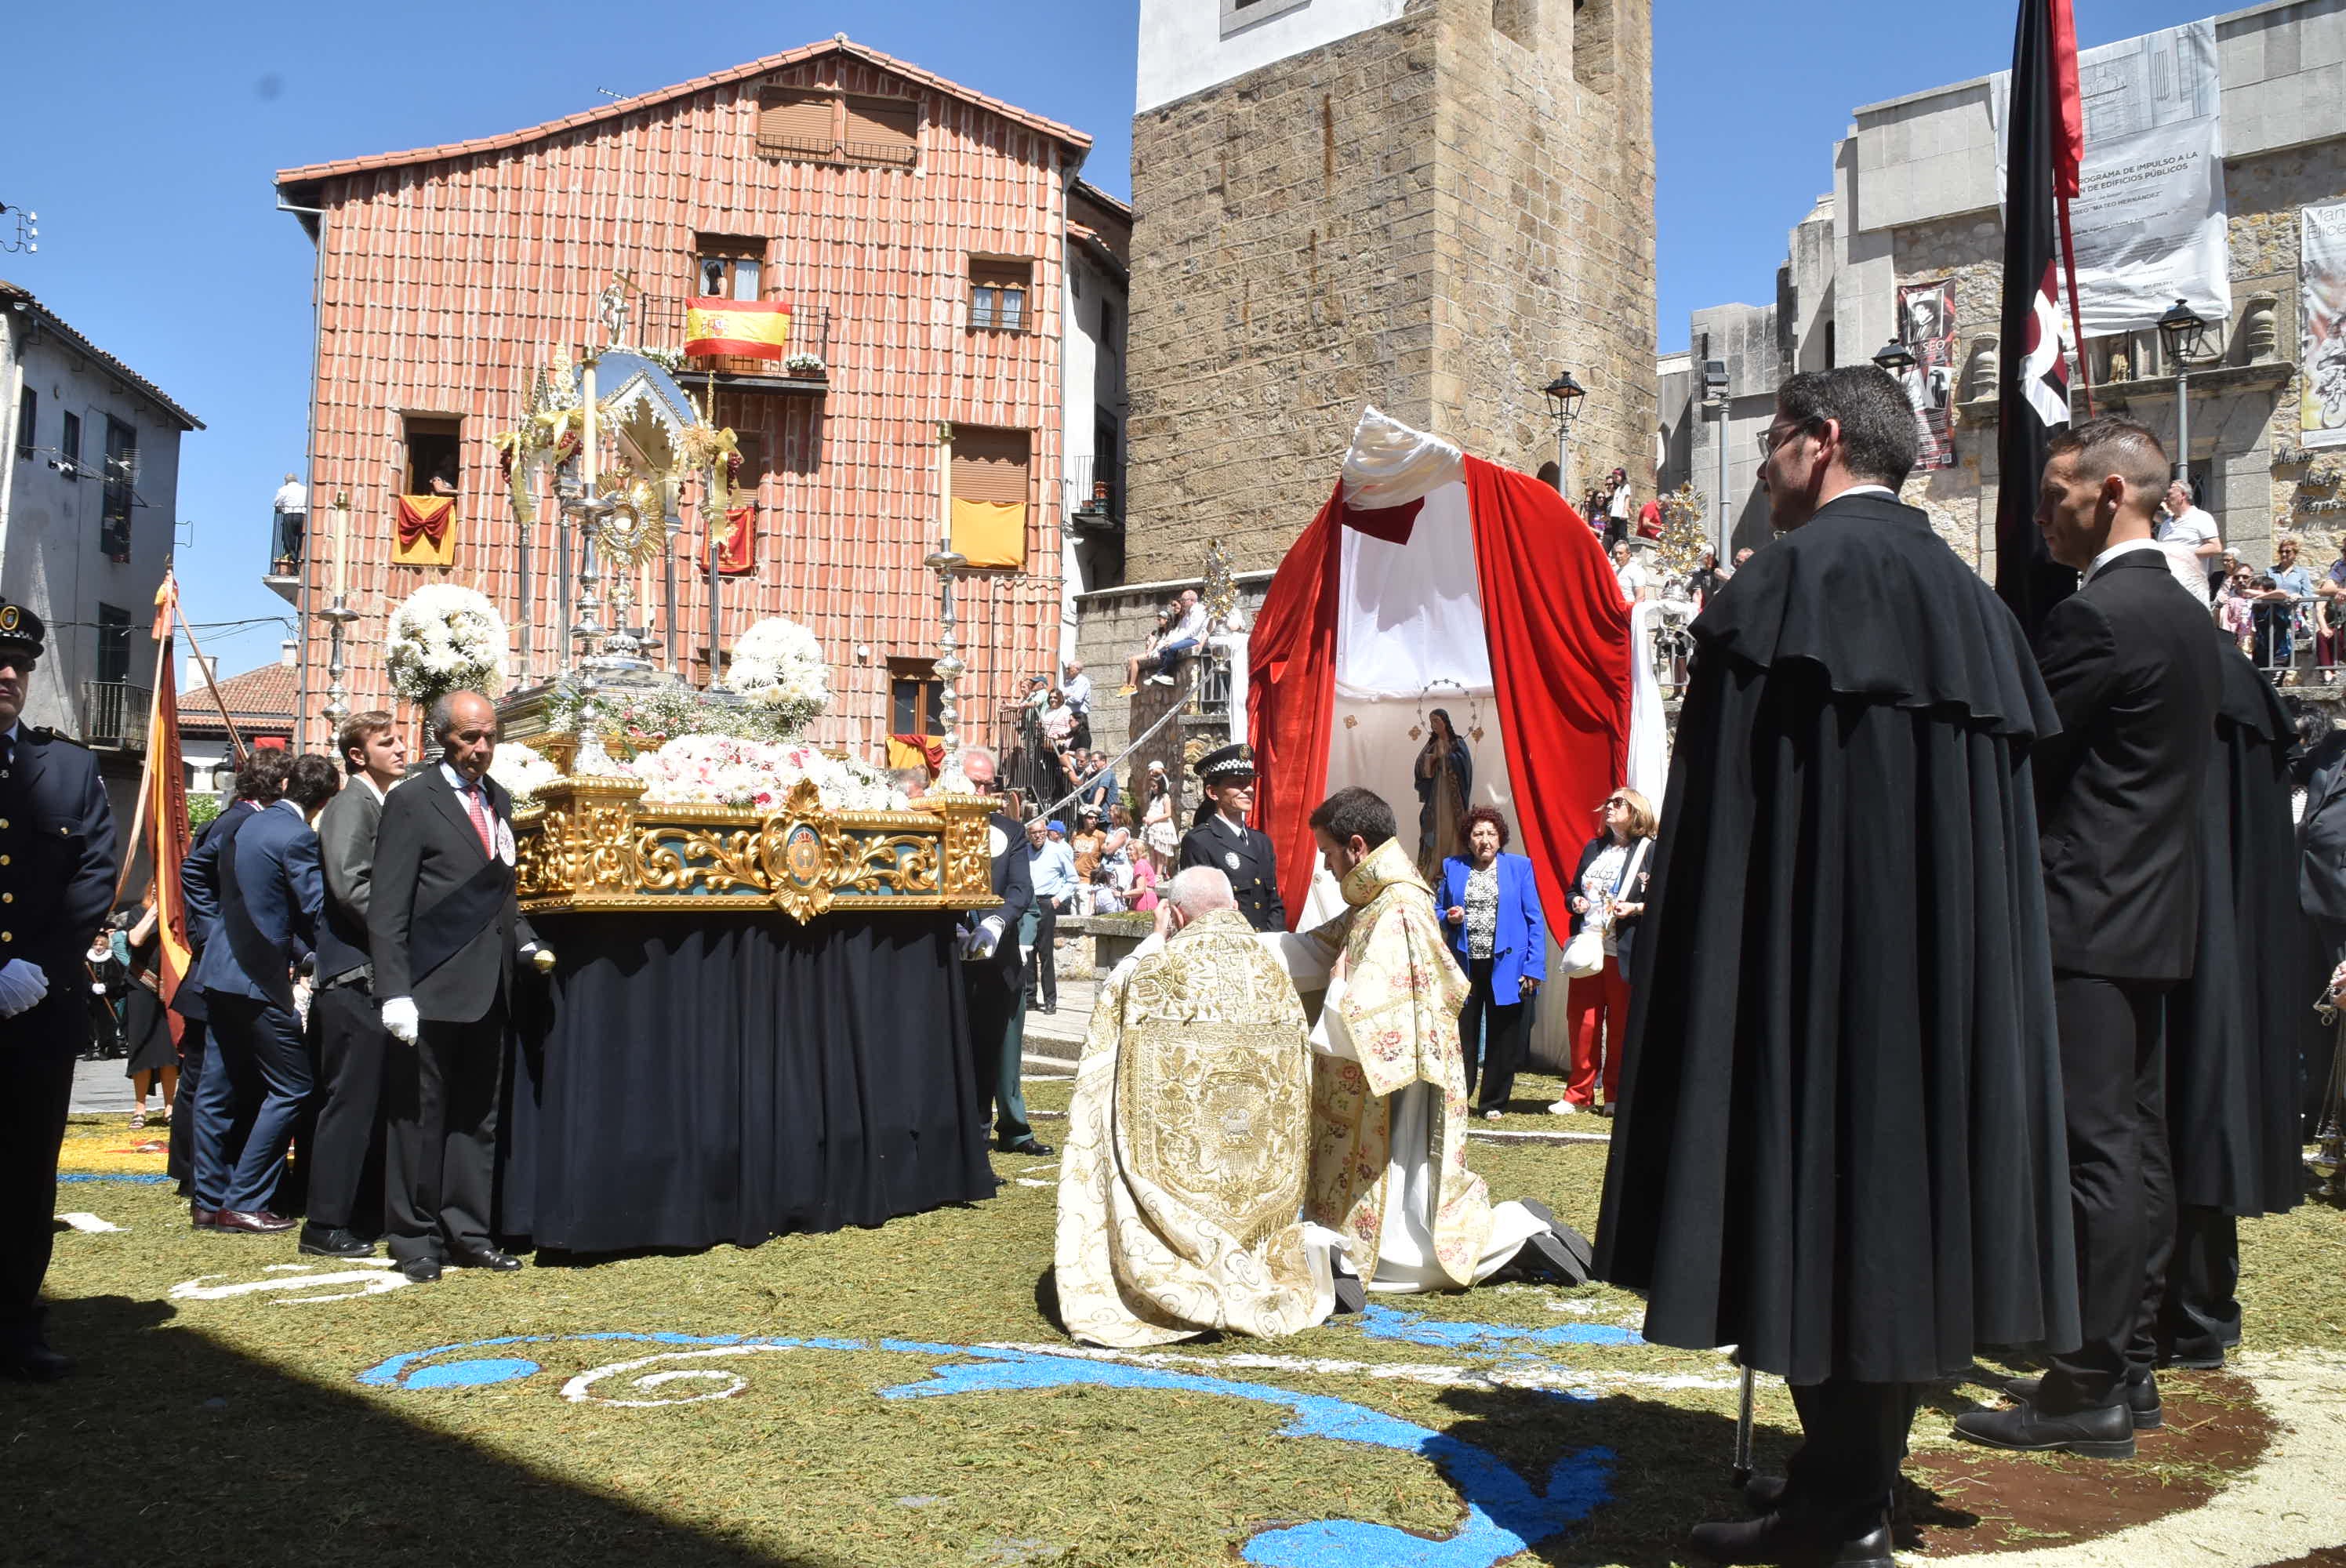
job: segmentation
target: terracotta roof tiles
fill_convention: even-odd
[[[274,182],[280,188],[345,175],[507,150],[721,86],[731,84],[835,52],[852,56],[891,73],[958,98],[1062,142],[1080,153],[1088,151],[1093,139],[1086,133],[965,87],[920,67],[848,40],[843,34],[815,43],[520,130],[428,148],[333,160],[278,171]],[[1105,203],[1115,199],[1096,192]]]

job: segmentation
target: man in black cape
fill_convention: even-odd
[[[1738,1344],[1743,1362],[1789,1380],[1806,1437],[1784,1480],[1754,1481],[1755,1521],[1698,1527],[1695,1548],[1721,1563],[1891,1563],[1886,1514],[1920,1383],[1963,1375],[1981,1343],[2077,1342],[2076,1288],[2049,959],[2029,748],[2058,727],[2020,626],[1993,593],[1895,494],[1917,455],[1913,412],[1894,381],[1871,365],[1797,375],[1780,388],[1761,474],[1777,527],[1795,531],[1757,554],[1698,620],[1645,926],[1637,946],[1623,1082],[1597,1241],[1596,1274],[1649,1295],[1645,1337],[1687,1349]]]
[[[2222,685],[2200,813],[2201,917],[2194,977],[2169,994],[2167,1094],[2176,1207],[2170,1248],[2154,1242],[2149,1298],[2129,1359],[2146,1373],[2153,1362],[2204,1369],[2222,1367],[2226,1349],[2240,1339],[2237,1218],[2287,1212],[2303,1194],[2297,1058],[2302,1023],[2318,993],[2303,985],[2311,935],[2299,909],[2290,768],[2296,727],[2270,680],[2218,633]]]

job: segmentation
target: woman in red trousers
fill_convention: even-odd
[[[1549,1105],[1550,1112],[1566,1115],[1594,1110],[1609,1118],[1616,1109],[1621,1049],[1628,1014],[1627,967],[1656,849],[1657,819],[1649,801],[1639,792],[1625,788],[1615,790],[1599,809],[1604,829],[1585,846],[1573,882],[1570,932],[1576,935],[1594,921],[1604,932],[1605,961],[1601,972],[1570,980],[1567,997],[1572,1066],[1565,1098]],[[1603,1102],[1596,1105],[1601,1060]]]

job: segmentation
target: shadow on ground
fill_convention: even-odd
[[[525,1469],[477,1447],[413,1426],[363,1399],[298,1380],[173,1322],[173,1308],[105,1295],[57,1304],[51,1336],[77,1359],[75,1377],[37,1389],[0,1383],[0,1445],[14,1480],[0,1490],[0,1559],[46,1565],[371,1563],[673,1565],[677,1568],[839,1568],[838,1559],[765,1554]]]

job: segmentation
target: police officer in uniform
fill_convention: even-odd
[[[1285,932],[1287,920],[1279,888],[1273,846],[1268,835],[1247,825],[1246,819],[1253,805],[1256,769],[1250,746],[1239,742],[1207,754],[1198,763],[1198,772],[1211,810],[1182,839],[1178,867],[1209,866],[1224,871],[1230,881],[1239,909],[1257,932]]]
[[[994,1114],[995,1145],[1004,1152],[1030,1156],[1048,1156],[1054,1149],[1035,1138],[1023,1096],[1021,1078],[1025,1014],[1024,966],[1018,937],[1022,918],[1034,902],[1025,829],[1015,817],[995,810],[988,820],[993,890],[1003,901],[998,909],[964,917],[959,948],[981,1116]],[[962,754],[962,771],[981,794],[995,789],[998,764],[992,751],[974,747]]]
[[[55,1381],[71,1367],[45,1339],[40,1290],[52,1249],[56,1166],[78,1053],[89,1036],[80,980],[84,951],[109,911],[117,867],[115,827],[94,757],[68,738],[19,723],[32,673],[45,646],[41,621],[21,606],[0,603],[0,1376],[28,1381]]]

